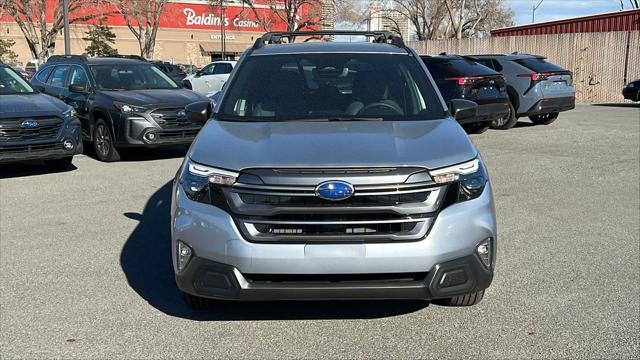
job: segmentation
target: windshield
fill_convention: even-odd
[[[34,93],[34,90],[27,81],[26,81],[12,69],[8,67],[0,67],[0,95],[13,94],[17,94]]]
[[[254,121],[319,120],[365,120],[369,119],[384,120],[423,120],[443,118],[445,111],[424,70],[415,58],[409,55],[385,54],[334,54],[298,54],[255,56],[249,58],[241,65],[222,102],[218,115],[221,120]]]
[[[145,64],[110,64],[108,65],[92,65],[91,69],[98,87],[103,90],[130,90],[153,89],[173,89],[178,88],[176,83],[159,69],[153,65]]]

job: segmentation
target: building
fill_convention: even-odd
[[[540,35],[570,33],[604,32],[617,31],[635,31],[640,30],[640,10],[629,10],[565,19],[537,23],[533,24],[516,26],[491,30],[491,36],[511,36]]]
[[[368,30],[383,30],[398,33],[405,39],[409,39],[411,32],[411,24],[408,18],[392,8],[385,7],[379,3],[372,3],[369,9]]]
[[[160,19],[153,59],[200,66],[221,58],[223,37],[221,24],[224,24],[225,54],[227,59],[237,59],[244,50],[252,45],[256,39],[264,33],[265,29],[250,8],[243,4],[241,0],[224,0],[224,9],[217,5],[212,5],[211,0],[169,0]],[[103,21],[111,27],[116,36],[115,48],[122,54],[140,54],[139,43],[127,26],[123,15],[115,12]],[[19,63],[23,64],[32,58],[24,36],[17,23],[7,14],[0,13],[0,39],[13,39],[16,43],[11,49],[19,55]],[[71,52],[75,54],[82,54],[88,43],[82,39],[92,23],[98,20],[94,20],[87,22],[70,24]],[[268,19],[270,31],[285,31],[288,26],[269,7],[273,0],[263,0],[256,5],[261,19]],[[333,7],[324,7],[315,13],[322,13],[329,20],[323,22],[323,28],[333,28]],[[53,10],[59,0],[47,0],[47,23],[53,20]],[[58,54],[63,53],[64,39],[61,32],[56,40],[56,48],[50,52]],[[304,9],[303,14],[312,10]]]

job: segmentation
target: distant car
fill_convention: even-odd
[[[189,76],[182,80],[183,85],[187,88],[203,94],[205,94],[221,90],[223,85],[228,79],[231,72],[236,65],[236,61],[218,61],[207,65],[193,75]]]
[[[38,69],[38,63],[34,60],[33,60],[26,63],[24,69],[29,75],[30,73],[29,80]]]
[[[189,90],[183,89],[160,69],[148,62],[129,57],[100,57],[88,58],[76,55],[50,57],[31,81],[35,87],[74,106],[82,123],[82,133],[85,140],[92,141],[97,158],[102,161],[117,161],[120,157],[119,150],[123,148],[140,147],[156,147],[170,145],[189,145],[201,129],[201,124],[192,122],[186,117],[185,106],[195,102],[209,101],[206,97]]]
[[[171,77],[176,83],[180,84],[183,79],[187,76],[187,72],[183,69],[177,65],[171,64],[167,62],[161,62],[153,61],[152,63],[162,70],[165,73]]]
[[[73,108],[59,100],[37,92],[28,82],[9,66],[0,63],[0,163],[5,163],[29,160],[44,160],[46,165],[52,169],[59,170],[67,169],[71,166],[73,156],[82,152],[82,144],[80,132],[80,123]]]
[[[186,72],[187,76],[192,75],[193,75],[200,69],[196,66],[191,64],[178,64],[176,65],[182,69],[182,70]]]
[[[501,124],[494,123],[493,127],[499,129],[507,129],[515,125],[518,117],[528,116],[534,124],[547,125],[556,120],[560,112],[575,109],[575,93],[571,72],[557,65],[547,61],[545,57],[535,55],[514,53],[510,55],[473,55],[467,57],[499,72],[505,76],[507,84],[507,90],[513,110],[515,110],[509,120]]]
[[[22,68],[17,66],[11,66],[12,69],[26,79],[29,80],[33,74],[28,72]]]
[[[499,123],[503,122],[510,117],[509,98],[506,91],[506,85],[504,77],[499,73],[474,61],[455,55],[442,55],[438,56],[421,56],[422,59],[435,81],[445,101],[449,101],[458,98],[473,101],[479,104],[476,117],[462,124],[467,132],[476,133],[481,133],[487,130],[494,121]]]
[[[640,101],[640,79],[631,82],[626,85],[622,92],[624,98],[629,100],[636,101]]]

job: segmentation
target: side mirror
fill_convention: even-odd
[[[195,77],[199,77],[203,75],[203,72],[200,70],[199,70],[195,72]]]
[[[87,87],[86,84],[70,84],[68,88],[70,92],[83,94],[87,94],[89,92]]]
[[[477,111],[477,104],[472,101],[461,99],[453,99],[449,101],[448,106],[451,113],[455,120],[459,121],[472,119],[476,117]]]
[[[212,107],[210,101],[201,101],[193,103],[186,106],[185,109],[187,119],[192,122],[204,125],[212,115]]]

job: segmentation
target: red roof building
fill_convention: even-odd
[[[543,22],[533,24],[516,26],[491,30],[491,36],[508,36],[541,35],[571,33],[626,31],[640,30],[640,10],[628,10],[601,14]]]

